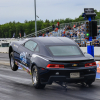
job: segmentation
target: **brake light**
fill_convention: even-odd
[[[64,68],[64,65],[56,64],[49,64],[48,63],[47,68]]]
[[[96,66],[96,62],[92,62],[94,63],[89,63],[85,64],[85,67]]]

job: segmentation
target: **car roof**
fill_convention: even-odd
[[[41,44],[48,45],[62,44],[71,45],[75,45],[76,43],[72,40],[66,37],[37,37],[35,38],[31,38],[31,39],[36,41],[37,42]]]

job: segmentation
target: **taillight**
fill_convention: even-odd
[[[49,64],[48,63],[47,68],[64,68],[64,65],[58,64]]]
[[[96,62],[92,62],[94,63],[89,63],[85,64],[85,67],[94,66],[96,66]]]

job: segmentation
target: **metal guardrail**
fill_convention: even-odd
[[[66,26],[70,25],[70,27],[72,27],[77,24],[79,25],[80,23],[80,25],[85,23],[85,22],[89,20],[84,20],[86,21],[74,22],[68,23],[64,23],[60,24],[60,29],[64,28]],[[100,25],[100,18],[99,20],[95,20],[97,21],[97,25]]]
[[[37,31],[37,35],[38,37],[39,33],[46,33],[47,30],[52,31],[52,26],[50,26],[41,30]],[[32,34],[27,35],[24,37],[21,38],[27,38],[34,37],[36,33],[35,31],[34,33],[30,33]]]

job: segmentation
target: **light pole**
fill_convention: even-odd
[[[35,35],[37,38],[37,26],[36,15],[36,0],[34,0],[34,4],[35,14]]]

